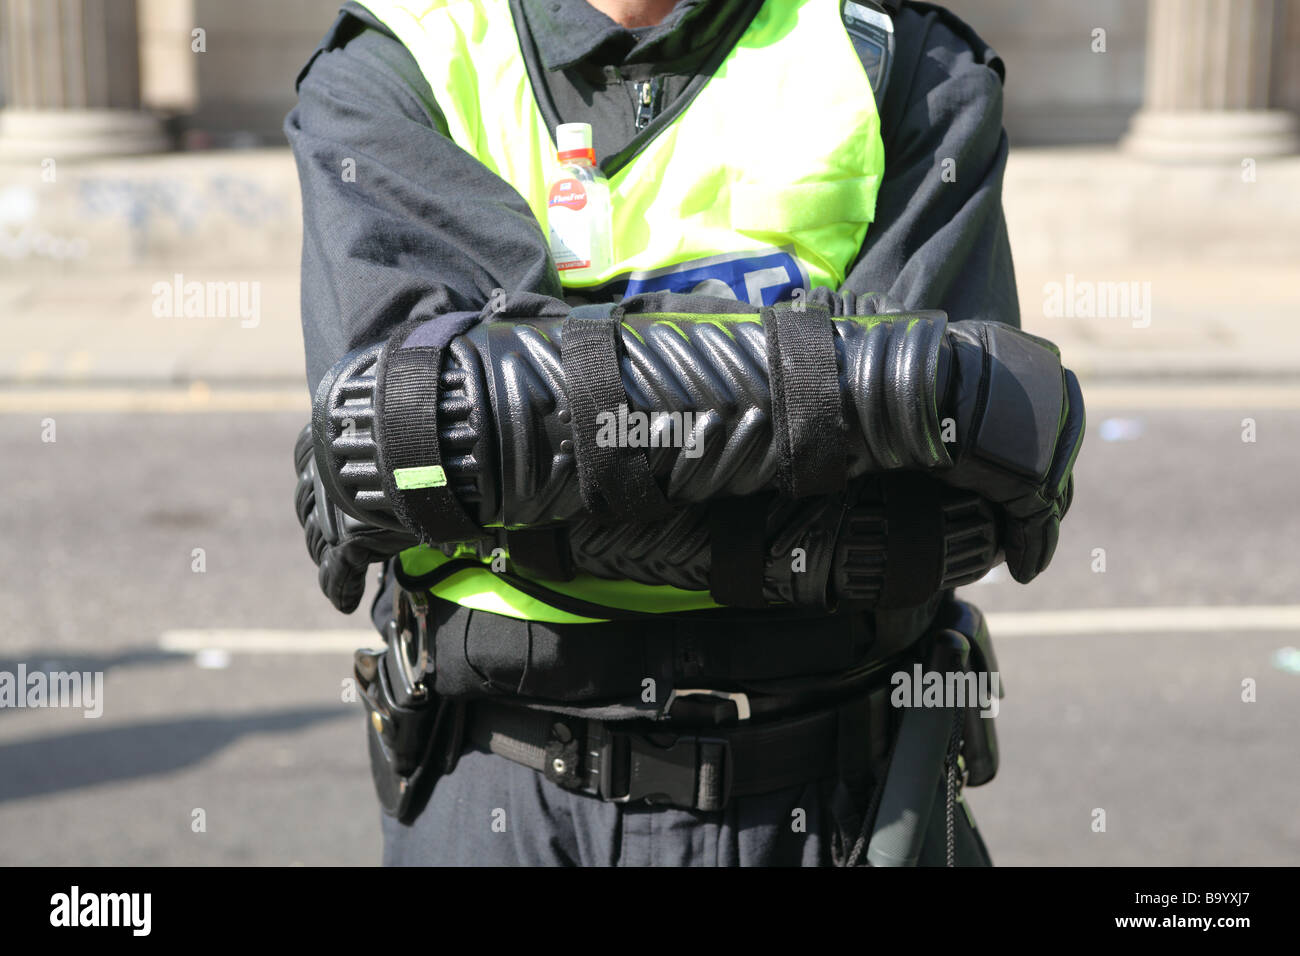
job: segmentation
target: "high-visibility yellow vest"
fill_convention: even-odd
[[[616,283],[624,294],[661,290],[730,292],[758,306],[789,299],[795,289],[838,288],[859,251],[872,217],[885,162],[878,115],[870,83],[833,0],[783,0],[764,4],[730,53],[687,106],[609,179],[612,206],[613,264],[597,276],[563,277],[570,289]],[[428,82],[454,142],[519,192],[545,231],[548,189],[558,166],[552,134],[537,104],[508,4],[502,0],[365,0],[365,4],[408,48]],[[603,620],[559,609],[512,586],[486,564],[451,575],[432,587],[435,595],[471,607],[526,619],[565,622]],[[542,582],[546,588],[600,606],[661,613],[717,606],[708,593],[579,576],[570,582]],[[402,553],[401,566],[407,576],[426,575],[450,559],[435,549],[421,547]]]

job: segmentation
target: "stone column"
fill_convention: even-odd
[[[192,30],[195,24],[193,0],[138,0],[141,99],[145,107],[167,115],[192,114],[197,106],[197,62],[202,58],[192,50]],[[266,4],[261,10],[262,16],[269,16],[274,9],[273,4]]]
[[[1286,13],[1284,0],[1150,0],[1144,106],[1135,116],[1122,146],[1134,154],[1159,161],[1235,160],[1292,153],[1300,147],[1295,115],[1271,107],[1275,53],[1284,30],[1283,17]]]
[[[0,0],[0,39],[4,69],[4,109],[0,110],[0,157],[22,159],[50,157],[58,159],[96,155],[153,152],[168,148],[158,119],[141,110],[136,0]]]

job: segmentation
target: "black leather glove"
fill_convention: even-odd
[[[407,533],[373,527],[345,513],[330,501],[321,484],[315,464],[311,428],[307,426],[295,442],[294,459],[298,477],[295,493],[295,507],[299,522],[303,528],[308,552],[318,568],[318,579],[321,590],[336,608],[350,614],[359,604],[365,589],[365,578],[369,564],[381,561],[417,544],[419,539]]]
[[[956,442],[946,445],[954,466],[935,473],[949,484],[974,491],[999,507],[1004,523],[1002,539],[1009,571],[1017,582],[1028,583],[1048,566],[1057,544],[1060,521],[1070,506],[1073,493],[1072,470],[1083,440],[1085,416],[1081,390],[1075,374],[1061,365],[1059,349],[1049,341],[996,322],[972,321],[951,324],[948,329],[948,385],[940,400],[940,417],[955,419]]]

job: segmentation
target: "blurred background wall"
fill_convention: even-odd
[[[1017,144],[1054,144],[1117,141],[1142,101],[1143,66],[1147,34],[1147,4],[1130,0],[1104,0],[1083,4],[1066,0],[1039,0],[1032,4],[1020,4],[1006,0],[958,0],[950,7],[967,21],[1002,57],[1007,68],[1004,115],[1009,134]],[[1108,71],[1096,71],[1090,30],[1105,29]]]
[[[1005,110],[1007,128],[1016,146],[1117,142],[1128,132],[1140,107],[1198,109],[1300,110],[1300,0],[1033,0],[951,0],[949,7],[973,26],[1009,63]],[[193,147],[280,144],[280,122],[294,101],[293,79],[335,16],[338,0],[2,0],[5,61],[0,98],[11,110],[30,106],[144,108],[168,118],[172,142]],[[155,147],[137,122],[133,136],[119,130],[119,147],[142,151]],[[117,92],[111,101],[78,94],[78,85]],[[139,59],[124,49],[123,36],[139,33]],[[87,135],[99,126],[85,116],[79,121]],[[1277,122],[1264,121],[1262,131],[1277,136]],[[1173,102],[1173,89],[1193,96]],[[1294,149],[1293,134],[1282,136]]]

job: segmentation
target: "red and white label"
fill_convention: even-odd
[[[550,188],[548,198],[548,208],[559,206],[575,210],[582,210],[587,204],[587,193],[582,183],[572,177],[557,181]]]
[[[556,181],[550,188],[548,198],[548,215],[550,226],[550,241],[552,256],[559,271],[590,268],[591,243],[589,213],[582,211],[588,207],[588,194],[582,182],[572,177]]]

